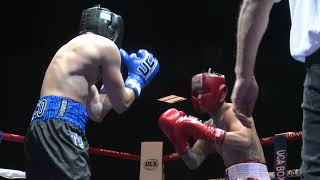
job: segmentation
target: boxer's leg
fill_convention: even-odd
[[[55,179],[64,180],[89,180],[91,175],[89,164],[89,159],[88,150],[89,146],[84,135],[81,134],[78,128],[69,125],[64,122],[55,120],[45,121],[33,123],[28,131],[25,142],[26,164],[26,171],[27,179],[36,179],[57,180]]]

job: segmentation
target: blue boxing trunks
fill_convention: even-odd
[[[88,115],[84,106],[80,103],[68,98],[56,96],[42,96],[39,100],[33,113],[31,123],[26,135],[25,142],[26,172],[27,179],[56,180],[89,180],[91,176],[88,150],[89,146],[85,134],[86,123],[88,119]]]

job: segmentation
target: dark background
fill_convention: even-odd
[[[228,100],[229,102],[234,80],[234,66],[235,58],[237,17],[241,0],[215,1],[207,0],[192,2],[167,0],[157,1],[138,0],[134,1],[124,0],[108,0],[99,2],[104,6],[117,13],[121,14],[125,23],[125,35],[123,48],[131,52],[143,48],[148,49],[158,58],[161,65],[160,71],[153,81],[143,90],[141,95],[134,103],[126,113],[119,115],[112,111],[100,125],[90,122],[87,128],[87,136],[91,146],[111,150],[139,154],[141,141],[164,141],[164,154],[171,154],[175,150],[157,126],[157,120],[160,114],[168,108],[175,107],[188,113],[206,120],[208,116],[195,113],[192,109],[190,101],[190,79],[194,74],[205,71],[210,67],[216,71],[225,75],[229,89]],[[6,13],[5,24],[2,28],[6,33],[2,35],[6,65],[6,94],[7,101],[3,102],[7,117],[0,120],[0,130],[10,133],[24,135],[29,124],[31,115],[38,99],[43,75],[52,57],[59,48],[78,34],[78,29],[81,11],[97,3],[98,1],[73,0],[69,1],[56,0],[56,1],[26,1],[4,8]],[[289,52],[290,13],[287,0],[275,5],[271,13],[269,26],[260,46],[256,68],[256,74],[260,89],[258,101],[255,108],[254,115],[257,130],[260,137],[272,136],[277,133],[292,131],[301,131],[302,117],[301,106],[304,75],[304,68],[303,64],[292,59]],[[103,156],[91,155],[93,179],[99,180],[104,179],[118,180],[123,179],[139,179],[139,162]],[[166,180],[179,179],[205,179],[223,176],[223,163],[219,156],[211,155],[197,170],[189,171],[181,160],[165,163]],[[0,168],[19,169],[24,171],[23,143],[3,142],[0,146]],[[288,169],[299,168],[301,142],[289,142],[288,157]],[[186,101],[170,105],[157,101],[157,99],[171,94],[186,97]],[[265,153],[269,170],[273,172],[273,146],[265,147]]]

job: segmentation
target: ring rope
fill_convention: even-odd
[[[288,132],[277,134],[276,134],[273,136],[262,138],[260,138],[260,141],[262,145],[270,145],[274,144],[274,140],[276,136],[282,136],[287,140],[301,140],[302,136],[302,131],[298,132]]]
[[[124,159],[131,160],[140,161],[140,155],[122,152],[120,152],[104,149],[92,147],[89,147],[89,153],[92,154],[107,156],[111,157]],[[260,138],[260,143],[263,145],[267,145],[276,144],[278,143],[276,139],[280,137],[284,139],[285,140],[301,140],[302,136],[303,135],[301,131],[299,132],[288,132],[277,134],[276,135],[264,138]],[[2,140],[6,141],[19,142],[23,143],[25,138],[24,136],[14,134],[6,133],[0,131],[0,144]],[[291,170],[287,170],[285,177],[291,178],[292,177],[300,177],[300,170],[298,169],[293,169]],[[180,158],[180,157],[177,153],[173,153],[168,155],[164,155],[162,158],[164,162],[176,160]],[[3,169],[5,173],[1,173],[0,176],[8,178],[8,177],[4,176],[9,174],[7,173],[15,170],[9,170]],[[276,179],[276,172],[269,172],[269,175],[271,179]],[[226,178],[218,178],[216,179],[208,179],[211,180],[223,180]]]
[[[130,160],[140,161],[140,155],[123,152],[114,151],[110,150],[92,147],[89,148],[89,153],[97,155],[100,155],[112,157],[125,159]],[[287,132],[264,138],[260,138],[260,141],[262,145],[270,145],[274,143],[274,137],[277,136],[282,136],[287,140],[300,140],[302,137],[302,133],[301,131],[299,132]],[[20,142],[24,142],[24,136],[13,134],[7,133],[0,131],[0,143],[2,138],[5,141]],[[164,162],[176,160],[180,158],[180,157],[177,153],[173,153],[171,154],[165,155],[163,156],[163,160]]]
[[[100,155],[118,158],[130,160],[140,161],[140,155],[123,152],[114,151],[110,150],[92,147],[89,147],[89,153],[91,154]],[[23,143],[25,138],[24,136],[13,134],[8,133],[0,132],[0,143],[2,138],[5,141],[18,142]],[[166,155],[163,156],[163,162],[175,160],[179,159],[179,155],[177,153],[174,153]]]

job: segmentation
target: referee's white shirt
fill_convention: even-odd
[[[290,50],[292,57],[299,61],[305,62],[305,57],[310,55],[320,48],[320,0],[289,0],[290,11],[292,24],[290,34]]]
[[[291,17],[291,22],[292,22],[290,34],[290,51],[293,58],[301,62],[305,62],[305,57],[309,56],[320,48],[320,0],[289,0],[290,13]],[[282,0],[274,0],[276,3]]]

